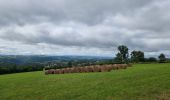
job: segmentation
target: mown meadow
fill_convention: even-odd
[[[161,64],[155,63],[157,64],[136,64],[126,69],[114,70],[110,72],[92,73],[85,73],[63,74],[45,75],[42,71],[34,72],[20,73],[14,74],[0,75],[0,99],[3,100],[170,100],[170,63],[165,63]]]

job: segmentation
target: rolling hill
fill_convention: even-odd
[[[163,100],[170,100],[170,63],[164,64],[137,64],[125,70],[119,70],[110,72],[98,73],[84,73],[53,75],[44,75],[43,71],[35,72],[19,73],[15,74],[1,75],[0,78],[0,96],[1,100],[140,100],[156,100],[154,99]]]

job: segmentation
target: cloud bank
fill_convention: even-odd
[[[167,55],[170,54],[170,12],[170,0],[129,0],[131,1],[123,0],[66,0],[4,0],[0,0],[0,54],[36,54],[59,55],[90,55],[113,56],[116,52],[116,47],[122,44],[126,45],[132,50],[143,50],[148,56],[157,55],[158,53],[165,52]]]

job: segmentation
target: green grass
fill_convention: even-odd
[[[53,75],[45,75],[41,72],[34,72],[14,74],[4,75],[0,75],[0,100],[152,100],[164,98],[168,100],[170,99],[170,64],[137,64],[132,67],[125,70],[119,70],[110,72],[100,73],[85,73],[75,74]]]

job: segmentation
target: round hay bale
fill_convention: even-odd
[[[84,73],[84,67],[79,67],[80,71],[80,73]]]
[[[53,69],[49,69],[51,70],[48,70],[49,75],[50,74],[54,74],[55,70]]]
[[[107,69],[109,72],[112,70],[112,66],[110,65],[109,66],[108,64]]]
[[[71,73],[71,72],[70,68],[67,68],[67,72],[70,73]]]
[[[56,69],[55,73],[58,74],[59,74],[59,70],[61,69]]]
[[[88,72],[94,72],[94,68],[92,66],[88,66],[90,67],[87,67]]]
[[[69,69],[68,68],[64,68],[63,71],[65,73],[69,73]]]
[[[122,69],[126,69],[127,68],[127,64],[123,64],[122,67]]]
[[[57,69],[55,69],[54,72],[54,74],[57,74]]]
[[[102,67],[101,65],[101,72],[106,72],[107,71],[107,67],[103,65]]]
[[[124,69],[127,67],[127,64],[121,64],[120,63],[119,68]]]
[[[68,73],[72,73],[72,69],[71,68],[67,68],[68,72]]]
[[[82,67],[82,72],[88,72],[88,68],[86,67]]]
[[[72,73],[78,73],[78,69],[75,67],[72,68]]]
[[[120,69],[120,64],[116,64],[115,68],[116,70]]]
[[[78,73],[78,68],[75,67],[74,69],[74,73]]]
[[[74,73],[74,68],[70,68],[69,71],[70,73]]]
[[[63,74],[63,70],[61,69],[59,69],[58,72],[59,74]]]
[[[78,67],[76,68],[78,73],[81,73],[82,71],[81,67]]]
[[[64,70],[66,69],[62,68],[64,69],[61,69],[62,74],[64,74]]]
[[[112,70],[116,70],[117,69],[116,66],[118,65],[114,64],[112,66],[111,64]]]
[[[94,72],[101,72],[100,67],[101,66],[94,66]]]

